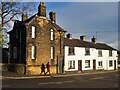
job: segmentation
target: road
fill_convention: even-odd
[[[118,88],[118,72],[109,72],[105,73],[93,74],[79,75],[75,76],[61,77],[51,77],[47,78],[31,79],[20,79],[6,80],[2,80],[2,88]]]

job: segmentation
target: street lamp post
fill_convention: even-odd
[[[66,33],[66,31],[58,30],[58,31],[60,35],[60,50],[59,61],[57,61],[62,63],[59,63],[62,68],[62,73],[64,73],[64,61],[62,53],[62,36],[61,36],[63,32]],[[59,66],[59,65],[58,64],[58,66]]]

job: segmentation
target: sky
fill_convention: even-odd
[[[118,49],[118,3],[117,1],[119,0],[104,0],[104,3],[103,0],[89,0],[89,3],[88,0],[84,0],[84,3],[83,0],[78,0],[72,1],[74,0],[69,0],[66,2],[54,2],[54,0],[47,0],[50,1],[52,2],[45,2],[45,4],[47,8],[47,17],[49,17],[49,12],[52,11],[56,12],[56,16],[57,24],[63,28],[68,33],[72,34],[72,37],[78,39],[79,39],[81,35],[85,35],[87,41],[91,41],[91,39],[94,35],[97,39],[97,42],[100,43],[105,43],[117,49]],[[36,10],[31,12],[34,14],[38,11],[38,8],[39,2],[36,2]],[[30,0],[33,1],[39,1],[37,0]],[[46,0],[41,0],[44,1]],[[26,0],[22,0],[24,1]],[[68,2],[69,1],[71,2]]]
[[[53,2],[51,3],[49,2],[44,3],[46,4],[47,10],[47,14],[51,11],[55,11],[57,16],[57,24],[61,26],[63,29],[67,31],[67,33],[71,33],[73,38],[75,38],[79,39],[81,35],[85,35],[87,39],[87,41],[91,41],[91,39],[94,35],[97,39],[97,42],[100,43],[105,43],[117,49],[118,49],[118,3],[116,2]]]

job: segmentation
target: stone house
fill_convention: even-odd
[[[46,7],[44,2],[40,2],[39,6],[38,7],[38,12],[34,15],[29,18],[28,17],[26,14],[23,14],[22,17],[22,21],[15,20],[13,28],[10,32],[7,33],[10,35],[9,50],[10,53],[9,58],[9,64],[13,66],[14,67],[14,71],[12,68],[13,71],[24,74],[40,74],[40,68],[42,63],[47,64],[47,62],[50,62],[51,66],[51,73],[54,74],[59,73],[63,73],[64,69],[64,36],[65,32],[61,27],[56,24],[56,13],[54,12],[50,12],[49,14],[49,18],[46,17]]]

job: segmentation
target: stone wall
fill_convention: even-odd
[[[28,65],[26,69],[26,75],[39,75],[41,72],[41,65]],[[57,67],[52,65],[50,68],[50,73],[52,74],[56,74],[57,73],[56,69],[57,71]],[[45,68],[45,72],[47,72],[47,68]],[[43,72],[43,74],[44,74],[44,73]]]
[[[14,72],[20,74],[25,74],[25,65],[23,64],[0,64],[0,67],[1,71],[5,71]]]
[[[26,74],[39,74],[40,72],[40,64],[41,66],[43,62],[46,65],[49,61],[52,66],[51,69],[51,73],[53,74],[57,73],[57,68],[56,68],[58,57],[60,53],[60,34],[52,24],[50,24],[48,20],[43,18],[36,17],[27,25],[26,38],[26,66],[27,64],[26,71],[27,71]],[[32,45],[35,46],[36,46],[36,59],[34,60],[31,59],[31,53]],[[64,39],[64,35],[63,33],[61,34],[62,40],[62,44],[61,48],[62,46],[62,51],[61,53],[64,59],[64,44],[63,37]],[[31,37],[32,33],[32,26],[35,26],[36,28],[36,37],[34,39]],[[54,47],[54,58],[52,61],[51,58],[51,46]],[[54,31],[54,39],[55,40],[51,41],[51,29],[55,30]]]

